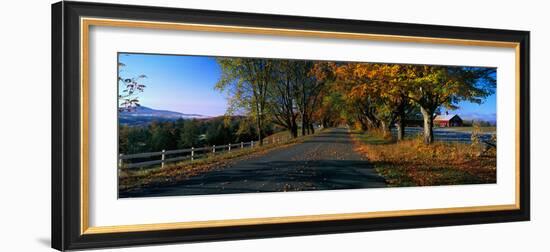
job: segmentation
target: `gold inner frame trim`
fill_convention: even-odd
[[[511,42],[441,38],[390,35],[302,30],[237,26],[194,24],[111,19],[89,18],[80,18],[80,29],[81,46],[80,50],[81,62],[81,170],[81,226],[80,233],[84,235],[89,234],[167,230],[252,225],[339,220],[365,219],[372,218],[406,216],[444,214],[478,212],[484,212],[520,209],[520,165],[519,161],[520,155],[520,125],[519,120],[520,112],[519,107],[520,99],[519,95],[520,81],[520,54],[519,43]],[[516,135],[515,204],[426,209],[332,214],[237,219],[199,221],[147,224],[138,224],[114,226],[105,226],[89,227],[89,47],[89,30],[91,26],[121,27],[134,28],[212,32],[264,35],[325,38],[368,40],[372,41],[422,43],[468,46],[481,46],[511,48],[515,48],[516,84]]]
[[[297,222],[308,222],[334,220],[340,220],[363,219],[398,216],[412,216],[419,215],[442,214],[457,213],[480,212],[503,210],[511,210],[516,209],[514,204],[510,205],[499,205],[479,207],[440,208],[436,209],[414,210],[382,211],[378,212],[360,213],[338,214],[311,215],[303,216],[292,216],[278,217],[260,218],[238,219],[222,220],[200,221],[170,223],[148,224],[134,225],[112,226],[90,227],[86,230],[85,234],[115,233],[120,232],[154,231],[172,229],[188,229],[195,228],[222,227],[243,225],[279,224]]]

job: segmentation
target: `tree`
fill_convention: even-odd
[[[388,137],[391,133],[390,128],[396,122],[398,126],[398,138],[400,141],[403,137],[403,124],[404,118],[410,107],[410,102],[404,91],[403,81],[401,76],[403,71],[401,65],[387,64],[353,63],[349,63],[340,65],[335,69],[342,91],[348,99],[348,105],[363,129],[374,128],[382,130],[383,134]]]
[[[215,88],[222,91],[226,91],[230,97],[229,102],[228,115],[243,112],[254,118],[255,120],[259,144],[262,145],[264,136],[264,125],[267,117],[266,113],[269,111],[266,109],[267,103],[268,87],[274,82],[273,69],[273,64],[272,60],[263,59],[241,58],[219,58],[218,61],[222,71],[222,75]]]
[[[129,127],[126,125],[121,125],[123,126],[119,126],[119,131],[118,136],[119,142],[118,146],[119,154],[127,154],[129,145],[128,144],[128,140],[130,132],[130,127]]]
[[[122,62],[118,62],[118,107],[119,111],[130,111],[136,107],[140,106],[139,102],[139,98],[138,94],[144,91],[146,86],[142,83],[143,78],[144,79],[148,77],[144,74],[132,77],[128,76],[123,76],[124,72],[123,69],[126,65]]]
[[[175,139],[170,135],[170,131],[166,128],[166,126],[161,123],[154,121],[149,125],[149,130],[151,135],[150,140],[150,144],[152,151],[159,151],[169,149],[174,149],[172,148],[171,147],[171,139]]]
[[[435,116],[435,111],[442,106],[448,109],[456,109],[459,101],[468,101],[474,103],[482,103],[485,98],[494,93],[496,86],[496,69],[492,68],[466,67],[434,66],[408,66],[407,75],[408,97],[420,106],[424,122],[424,141],[427,145],[433,142],[433,120]]]
[[[344,109],[344,99],[340,92],[333,92],[333,88],[331,86],[330,88],[324,89],[321,95],[320,94],[321,100],[319,106],[315,111],[312,118],[316,119],[321,123],[324,128],[331,127],[335,126],[341,122],[343,117],[342,113]]]
[[[254,124],[250,117],[242,117],[238,122],[236,134],[236,139],[241,142],[246,141],[248,142],[252,139],[257,135],[256,132]]]
[[[146,127],[128,127],[127,140],[126,150],[121,150],[121,154],[131,154],[147,152],[151,151],[150,144],[150,134]],[[122,137],[125,135],[122,135],[118,138],[122,140]],[[124,148],[124,145],[120,146]]]
[[[296,101],[297,99],[297,107],[301,115],[302,123],[302,135],[314,133],[314,130],[312,118],[321,99],[320,94],[324,87],[332,80],[331,67],[332,63],[324,62],[302,61],[295,61],[294,77],[297,84]]]
[[[416,106],[407,96],[408,86],[406,85],[407,75],[406,75],[408,67],[407,65],[390,64],[376,64],[375,69],[371,76],[379,91],[378,95],[382,104],[380,111],[384,131],[386,135],[389,134],[391,125],[395,124],[397,129],[397,140],[399,141],[404,139],[404,122],[406,117],[412,112],[413,112]]]
[[[288,60],[281,60],[274,63],[275,67],[274,68],[275,82],[268,88],[269,94],[269,104],[275,123],[289,130],[291,137],[295,139],[298,135],[297,114],[295,111],[295,101],[298,85],[297,81],[298,79],[296,68],[298,65],[296,61]]]
[[[197,120],[195,119],[191,119],[193,120],[184,120],[183,123],[183,127],[180,131],[179,137],[178,148],[185,148],[196,147],[199,143],[199,137],[200,133]]]
[[[424,120],[424,142],[428,144],[433,142],[433,120],[436,110],[442,106],[451,109],[456,109],[458,102],[466,100],[475,103],[480,103],[489,95],[495,92],[495,69],[487,68],[464,67],[427,66],[388,64],[351,63],[338,66],[335,70],[342,86],[342,90],[349,99],[348,102],[357,116],[357,120],[365,127],[381,128],[385,135],[389,135],[391,125],[396,124],[398,131],[398,140],[404,139],[404,120],[407,115],[415,110],[415,106],[419,106]]]
[[[206,134],[207,142],[211,145],[221,145],[230,143],[234,141],[231,128],[225,123],[221,120],[215,120],[211,122],[206,132]]]
[[[315,95],[319,98],[314,98],[315,102],[314,106],[309,110],[313,112],[310,117],[313,120],[317,120],[325,127],[329,127],[334,126],[342,120],[342,113],[344,110],[344,99],[336,81],[336,76],[334,72],[336,64],[331,62],[316,62],[310,73],[316,80],[318,84],[318,93]]]

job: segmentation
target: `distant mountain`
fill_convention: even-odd
[[[496,123],[496,113],[488,113],[490,114],[478,113],[473,112],[471,113],[461,114],[457,114],[464,120],[483,121],[489,122],[492,123]]]
[[[207,119],[212,117],[198,114],[186,114],[172,111],[164,110],[158,110],[142,106],[131,109],[131,111],[122,111],[118,113],[119,124],[128,125],[138,125],[147,124],[153,121],[174,121],[180,119]]]

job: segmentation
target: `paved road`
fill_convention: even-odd
[[[228,167],[191,178],[178,184],[163,187],[151,188],[141,191],[137,191],[119,195],[123,197],[165,196],[176,195],[193,195],[235,193],[294,191],[363,188],[386,187],[384,179],[376,174],[371,164],[363,159],[361,155],[354,151],[350,132],[344,128],[335,128],[326,130],[306,140],[302,143],[271,151],[261,156],[245,160],[238,161]]]

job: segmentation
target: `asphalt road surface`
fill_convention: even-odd
[[[261,156],[235,162],[231,166],[218,170],[195,176],[176,184],[151,188],[146,188],[142,190],[123,193],[119,197],[135,197],[218,194],[235,193],[270,192],[320,190],[385,187],[385,182],[383,178],[376,174],[372,165],[354,151],[350,132],[345,128],[332,128],[317,134],[301,143],[270,151]]]

